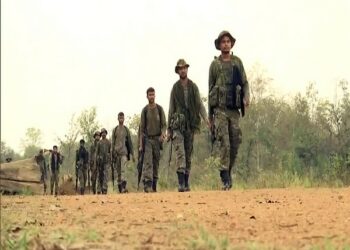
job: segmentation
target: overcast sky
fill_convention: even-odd
[[[117,113],[122,110],[128,116],[139,113],[147,101],[145,91],[150,85],[156,89],[156,100],[167,111],[171,86],[179,78],[173,71],[178,58],[185,58],[190,65],[189,76],[198,86],[203,95],[207,94],[208,69],[213,57],[219,53],[214,46],[214,40],[223,29],[229,30],[237,40],[233,52],[241,58],[247,71],[256,63],[262,64],[273,79],[273,88],[282,95],[304,91],[309,81],[315,81],[321,96],[333,99],[336,81],[344,78],[350,81],[350,31],[350,0],[296,0],[292,1],[272,0],[227,0],[203,1],[175,0],[113,1],[63,0],[57,1],[41,0],[2,0],[1,5],[1,140],[16,150],[20,151],[20,140],[29,126],[43,130],[44,147],[50,147],[58,142],[54,139],[66,133],[71,115],[93,106],[97,106],[98,120],[110,131],[117,122]]]

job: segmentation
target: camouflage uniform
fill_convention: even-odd
[[[200,116],[203,120],[207,120],[207,115],[196,84],[189,79],[187,79],[187,85],[184,87],[179,79],[174,85],[171,92],[168,116],[168,126],[171,131],[172,129],[172,142],[175,148],[177,172],[179,181],[179,191],[189,191],[189,177],[191,169],[191,158],[193,150],[193,144],[194,132],[199,130],[200,126]],[[178,71],[178,67],[190,67],[182,58],[177,63],[175,70],[176,74]]]
[[[97,147],[97,153],[98,173],[98,185],[97,189],[102,191],[103,194],[107,194],[108,184],[108,168],[109,170],[111,155],[110,157],[111,148],[111,144],[110,142],[107,138],[103,139],[103,138],[98,142]]]
[[[63,161],[63,158],[60,153],[56,152],[57,153],[53,152],[51,153],[50,162],[51,173],[50,186],[50,191],[52,196],[54,192],[56,196],[57,194],[58,196],[58,192],[59,174],[59,168]]]
[[[121,194],[127,192],[126,186],[127,182],[124,176],[127,165],[128,160],[130,160],[130,155],[133,155],[133,147],[130,133],[129,129],[125,126],[118,125],[113,129],[112,138],[112,151],[113,163],[112,172],[116,171],[117,175],[118,189]]]
[[[165,114],[163,108],[158,104],[152,109],[149,105],[145,106],[141,113],[141,118],[140,131],[142,131],[144,144],[143,149],[144,153],[143,170],[142,169],[144,188],[145,192],[150,192],[151,187],[153,192],[157,192],[157,186],[159,163],[160,158],[161,142],[162,144],[161,137],[164,132],[165,134],[166,125],[166,121]]]
[[[47,187],[48,171],[49,171],[48,166],[46,163],[45,158],[43,154],[43,150],[40,150],[39,154],[35,156],[36,163],[37,163],[40,169],[41,176],[40,181],[42,184],[43,182],[44,190],[44,194],[46,194]]]
[[[97,141],[96,137],[97,133],[98,133],[99,136],[99,132],[94,133],[94,139],[95,139],[90,148],[90,152],[89,156],[91,177],[91,182],[92,186],[93,194],[96,194],[96,182],[98,174],[97,163],[96,161],[97,145],[99,141],[99,138]],[[101,190],[97,190],[100,192],[101,192]]]
[[[223,184],[223,189],[227,190],[232,187],[231,171],[236,158],[239,146],[242,140],[242,133],[239,124],[239,120],[241,112],[244,106],[242,97],[249,100],[249,87],[242,61],[238,57],[231,54],[231,60],[227,62],[223,62],[220,56],[212,61],[209,71],[209,117],[212,121],[213,119],[215,139],[213,146],[213,156],[220,158],[220,174]],[[230,39],[233,47],[235,40],[228,32],[224,31],[219,36],[215,43],[217,49],[219,49],[220,40],[223,36],[227,35]]]
[[[78,174],[77,175],[79,179],[80,193],[80,194],[84,194],[87,181],[87,176],[88,160],[89,158],[88,153],[84,146],[82,144],[79,149],[76,152],[76,165]]]

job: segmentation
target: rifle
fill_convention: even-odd
[[[90,167],[89,165],[87,170],[88,172],[87,171],[88,185],[89,193],[91,193],[91,188],[90,175],[91,169],[90,171]]]
[[[142,144],[142,151],[139,151],[138,156],[137,171],[138,169],[138,185],[137,190],[139,190],[140,183],[142,175],[143,166],[144,158],[145,146],[144,139],[143,137]]]
[[[79,168],[78,164],[76,164],[75,171],[76,180],[75,181],[75,190],[77,194],[78,191],[78,166]]]
[[[114,173],[114,157],[112,157],[111,166],[111,177],[112,179],[113,191],[115,186],[114,182],[115,178]]]
[[[214,144],[217,138],[216,137],[216,130],[214,120],[216,118],[213,118],[212,126],[210,127],[211,143],[211,151],[213,151]]]

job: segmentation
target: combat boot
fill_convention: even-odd
[[[80,188],[80,194],[83,195],[84,195],[84,188]]]
[[[127,183],[128,182],[124,180],[123,182],[122,180],[121,186],[122,190],[121,188],[121,193],[127,193],[128,191],[126,187]]]
[[[221,170],[220,173],[221,180],[223,184],[222,189],[223,190],[227,191],[228,189],[229,191],[229,171],[225,170]]]
[[[122,184],[118,184],[118,189],[119,193],[122,193]]]
[[[144,191],[145,193],[149,193],[152,192],[153,186],[153,182],[151,181],[145,181],[144,184]]]
[[[185,185],[184,190],[185,192],[189,192],[190,191],[189,178],[189,173],[186,173],[184,176],[184,187]]]
[[[152,190],[153,192],[157,192],[157,180],[158,179],[154,178],[152,184]]]
[[[186,174],[177,172],[178,178],[179,187],[178,188],[178,192],[184,192],[185,190],[185,175]]]

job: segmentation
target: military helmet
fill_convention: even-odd
[[[101,135],[100,131],[96,131],[93,136],[94,139],[98,134],[98,136],[102,136]]]
[[[217,50],[220,50],[220,44],[221,40],[224,36],[228,36],[230,38],[231,42],[231,49],[234,45],[236,40],[228,31],[224,30],[225,31],[220,32],[220,34],[219,34],[217,39],[215,39],[214,44],[215,42],[215,46]]]
[[[101,136],[103,132],[105,132],[107,136],[108,133],[106,129],[104,128],[102,128],[101,131]]]
[[[85,144],[85,140],[83,139],[81,139],[80,142],[81,145],[82,143]]]
[[[177,62],[177,65],[175,67],[175,73],[178,73],[178,69],[182,67],[187,67],[187,69],[190,65],[186,63],[187,62],[183,59],[179,59]]]

